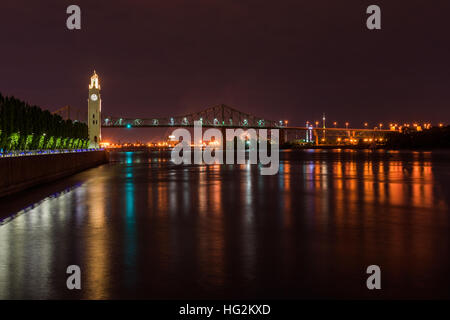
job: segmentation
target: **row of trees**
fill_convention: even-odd
[[[31,106],[24,102],[13,97],[4,97],[0,92],[0,151],[18,151],[52,149],[66,149],[87,148],[89,144],[88,135],[88,128],[86,124],[69,120],[64,120],[58,115],[52,114],[48,111],[44,111],[36,106]]]

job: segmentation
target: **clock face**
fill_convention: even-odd
[[[99,98],[98,97],[96,94],[92,94],[91,96],[91,100],[94,101],[95,101]]]

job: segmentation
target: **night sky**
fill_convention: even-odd
[[[329,121],[350,122],[351,126],[360,127],[366,121],[374,125],[379,122],[423,120],[448,123],[450,119],[450,28],[449,23],[450,1],[411,1],[317,0],[313,1],[179,0],[150,1],[138,0],[73,0],[69,1],[55,0],[0,0],[0,93],[17,97],[50,110],[55,110],[65,105],[87,110],[88,82],[94,68],[101,78],[103,115],[146,118],[179,115],[222,103],[253,114],[275,120],[286,119],[292,124],[303,125],[307,120],[316,121],[325,112]],[[79,32],[66,29],[66,7],[71,4],[80,5],[82,13],[82,28]],[[369,31],[366,27],[366,7],[371,4],[380,5],[382,12],[382,30]],[[153,131],[135,129],[104,134],[125,140],[133,138],[145,139]]]

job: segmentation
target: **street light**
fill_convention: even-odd
[[[348,129],[349,123],[350,122],[346,122],[345,124],[347,129]]]
[[[335,122],[333,123],[335,128],[337,127],[337,122]]]
[[[368,126],[368,123],[366,122],[365,121],[364,125],[367,129]]]

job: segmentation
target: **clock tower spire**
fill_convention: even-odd
[[[101,140],[101,106],[100,87],[99,78],[94,69],[94,73],[90,79],[91,81],[89,86],[88,109],[88,123],[89,141],[90,141],[89,148],[98,148]]]

